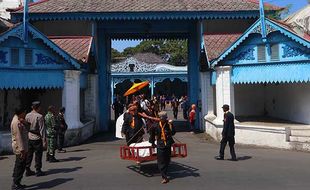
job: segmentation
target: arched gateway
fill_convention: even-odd
[[[88,81],[90,92],[87,96],[89,109],[92,110],[92,114],[96,115],[99,109],[99,122],[100,130],[107,130],[110,118],[111,90],[112,79],[110,59],[111,51],[111,40],[134,39],[185,39],[188,43],[188,66],[186,74],[188,81],[188,96],[191,103],[198,104],[199,109],[198,118],[206,114],[208,110],[207,89],[210,78],[210,73],[205,71],[208,66],[199,64],[200,53],[203,48],[202,44],[202,33],[236,32],[240,32],[254,22],[255,19],[259,17],[259,6],[257,2],[246,0],[226,1],[226,2],[215,0],[206,1],[200,0],[172,0],[168,1],[156,0],[140,0],[142,1],[120,0],[116,1],[112,0],[99,1],[85,0],[76,1],[74,0],[44,0],[37,3],[31,4],[29,8],[29,17],[30,23],[36,27],[43,33],[48,36],[53,36],[57,35],[61,36],[92,36],[94,40],[91,48],[96,64],[92,66],[92,69],[87,68],[82,71],[88,73]],[[22,8],[11,11],[12,19],[15,23],[22,20]],[[73,98],[63,94],[63,101]],[[201,126],[198,120],[196,127]],[[228,23],[232,28],[226,28]],[[272,12],[273,7],[269,8]],[[70,96],[76,96],[71,93]]]

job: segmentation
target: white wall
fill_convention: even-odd
[[[264,108],[267,112],[267,115],[271,117],[292,121],[306,124],[310,124],[310,83],[306,84],[306,83],[291,84],[287,83],[285,84],[268,84],[264,86],[263,84],[245,85],[235,85],[235,104],[236,116],[260,116],[264,115]]]
[[[276,84],[267,85],[266,90],[266,98],[265,96],[266,106],[267,110],[270,116],[274,117],[288,120],[308,124],[310,124],[310,83],[301,83],[297,84],[282,84],[274,85]]]
[[[264,87],[263,85],[235,85],[235,110],[236,116],[260,116],[264,114],[264,96],[265,92]]]

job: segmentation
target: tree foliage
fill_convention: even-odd
[[[112,60],[117,60],[116,58],[117,56],[122,57],[127,57],[135,55],[137,53],[144,53],[148,52],[156,54],[164,58],[169,64],[174,65],[186,65],[187,63],[188,58],[187,41],[185,40],[146,40],[148,41],[143,41],[135,47],[129,47],[125,49],[121,53],[116,50],[112,50]]]

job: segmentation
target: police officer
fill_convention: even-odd
[[[44,124],[44,120],[43,116],[39,113],[41,109],[39,100],[32,103],[32,111],[26,115],[26,121],[30,123],[30,127],[28,135],[29,139],[29,151],[27,156],[26,167],[26,174],[24,175],[29,176],[34,175],[41,176],[46,175],[41,171],[42,166],[42,162],[43,150],[46,143],[46,132]],[[35,154],[35,166],[36,172],[35,172],[30,169],[34,152]]]
[[[229,143],[231,158],[232,161],[237,161],[237,160],[234,147],[235,141],[235,137],[234,139],[235,133],[234,116],[229,110],[229,105],[225,104],[222,108],[224,112],[224,123],[222,133],[222,138],[220,148],[219,157],[215,158],[218,160],[224,160],[224,153],[227,142]]]
[[[56,133],[57,133],[56,129],[55,116],[55,107],[53,106],[49,106],[48,108],[48,112],[45,117],[45,122],[47,130],[47,161],[52,162],[56,162],[60,161],[56,159],[55,156],[55,151],[57,147],[57,138]]]
[[[26,160],[28,149],[28,133],[29,125],[24,119],[26,114],[25,109],[20,108],[16,109],[15,114],[12,120],[11,125],[12,147],[13,151],[16,156],[13,174],[13,179],[12,190],[22,190],[27,186],[19,184],[21,182],[26,166]]]

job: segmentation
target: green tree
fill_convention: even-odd
[[[167,62],[172,65],[186,65],[188,57],[187,52],[187,41],[185,40],[145,40],[147,41],[143,41],[135,47],[129,47],[125,49],[122,53],[122,57],[127,57],[132,56],[137,53],[143,53],[150,52],[166,58]],[[112,58],[113,60],[113,56],[112,54]]]

